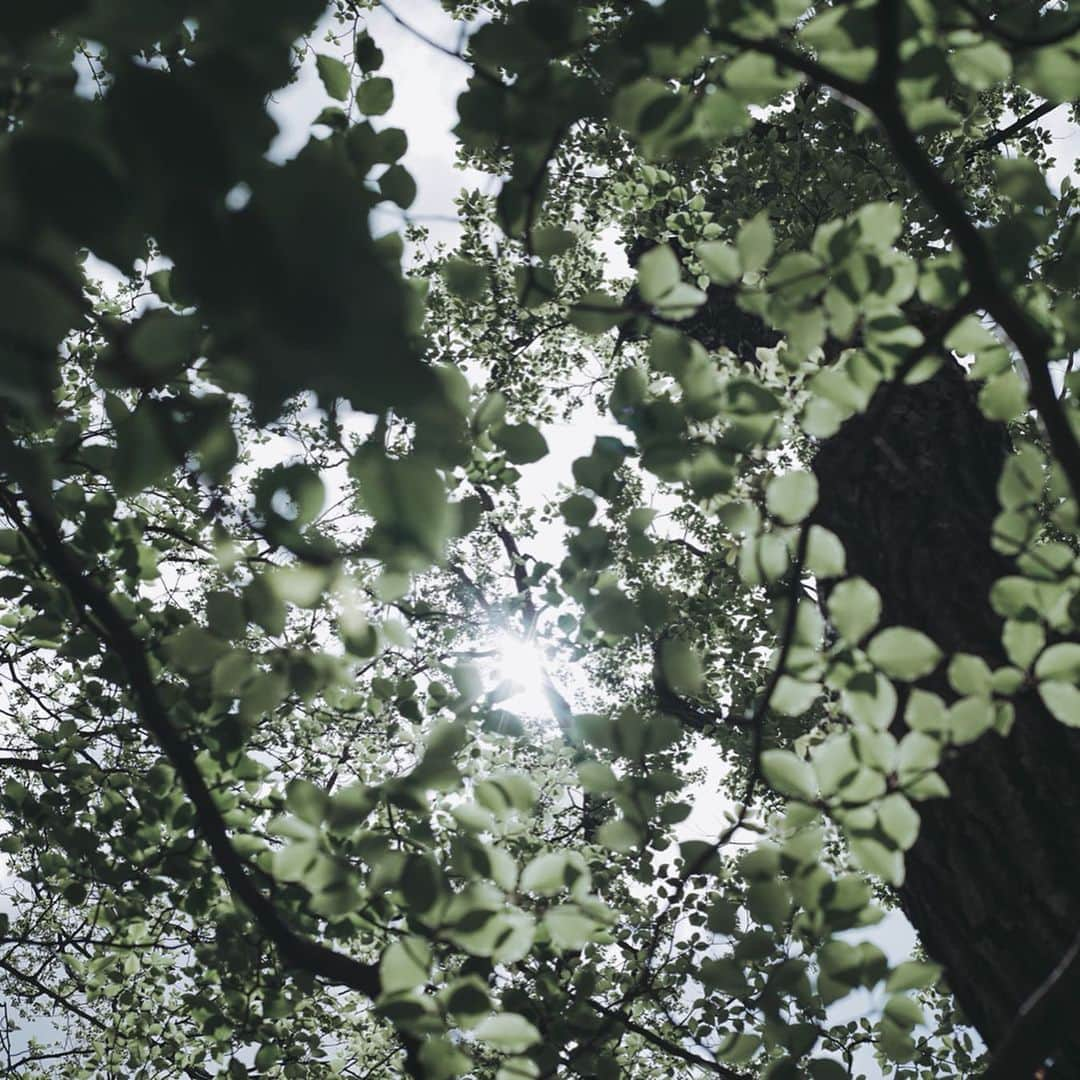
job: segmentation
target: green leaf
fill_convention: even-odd
[[[948,711],[948,724],[947,731],[955,743],[963,745],[974,741],[995,725],[995,710],[992,702],[984,697],[967,697],[953,704]]]
[[[548,909],[542,923],[547,929],[556,948],[565,951],[580,951],[591,939],[598,929],[598,924],[578,909],[570,905],[559,905]]]
[[[704,672],[700,658],[696,651],[680,639],[665,639],[659,646],[660,669],[666,682],[676,693],[693,696],[699,694],[704,686]]]
[[[599,590],[595,597],[590,598],[587,606],[590,617],[603,632],[616,636],[624,636],[639,632],[645,626],[633,601],[615,586],[606,586]]]
[[[534,229],[531,235],[533,251],[541,258],[546,260],[563,254],[572,248],[577,240],[577,234],[567,229],[551,227],[542,227]]]
[[[299,777],[290,781],[286,790],[286,805],[289,810],[304,822],[313,825],[321,825],[327,813],[329,802],[325,791],[303,778]]]
[[[905,851],[913,846],[918,836],[920,821],[919,815],[904,796],[894,792],[881,800],[877,807],[878,820],[882,830],[896,846]]]
[[[771,57],[755,51],[744,50],[725,68],[724,77],[728,88],[741,102],[757,105],[765,105],[771,102],[798,84],[799,76],[789,70],[781,74],[777,61]]]
[[[816,506],[818,498],[818,480],[811,472],[796,470],[770,480],[766,489],[766,505],[771,514],[785,524],[795,524],[804,519]]]
[[[779,929],[785,926],[790,916],[793,904],[790,890],[786,884],[780,881],[754,882],[748,890],[746,900],[747,909],[755,921]]]
[[[573,494],[560,504],[560,510],[565,521],[572,527],[585,528],[595,515],[597,510],[596,503],[587,497],[579,494]]]
[[[774,246],[773,232],[766,212],[761,212],[741,226],[737,236],[736,245],[743,270],[749,272],[761,271],[766,265],[772,254]]]
[[[918,102],[907,110],[907,120],[912,130],[929,136],[956,129],[961,125],[961,116],[938,97],[925,101]]]
[[[464,259],[455,258],[448,260],[443,266],[442,271],[448,290],[465,300],[475,300],[480,298],[488,289],[488,272],[485,267]]]
[[[898,756],[898,771],[901,779],[909,778],[936,768],[941,756],[941,745],[937,740],[922,732],[912,730],[900,742]]]
[[[522,1016],[514,1013],[502,1013],[483,1020],[473,1031],[474,1037],[504,1053],[519,1054],[541,1041],[541,1036],[536,1027]]]
[[[959,694],[989,696],[992,692],[993,673],[985,661],[980,657],[971,654],[957,653],[950,661],[948,668],[948,677],[951,685]]]
[[[366,74],[381,67],[384,59],[384,54],[377,46],[374,40],[366,29],[362,29],[356,35],[354,40],[353,55],[356,63]]]
[[[942,655],[940,650],[924,633],[908,628],[892,627],[879,632],[871,641],[867,650],[870,660],[889,677],[911,681],[926,676],[939,664]]]
[[[447,1038],[428,1038],[421,1046],[418,1055],[426,1080],[452,1080],[468,1073],[473,1065],[472,1060],[457,1046]]]
[[[594,335],[603,333],[625,321],[630,315],[619,301],[602,291],[589,291],[582,295],[576,303],[571,306],[568,317],[571,324],[586,333]]]
[[[618,783],[617,777],[609,766],[599,761],[587,761],[578,766],[578,778],[583,787],[591,793],[596,794],[605,794],[615,789]]]
[[[894,995],[885,1003],[884,1012],[887,1017],[902,1027],[909,1029],[926,1022],[921,1006],[911,998],[905,995]]]
[[[316,54],[316,66],[318,74],[328,94],[334,99],[343,101],[347,99],[351,88],[351,79],[349,68],[339,59],[323,54]]]
[[[680,282],[667,292],[656,303],[657,310],[663,317],[673,320],[682,320],[692,317],[705,302],[707,298],[705,293],[693,286],[686,283]]]
[[[1049,646],[1041,654],[1036,662],[1034,672],[1038,680],[1058,680],[1075,682],[1080,679],[1080,643],[1064,642]]]
[[[209,671],[229,647],[223,640],[194,625],[189,625],[164,641],[164,649],[170,661],[183,671],[194,673]]]
[[[612,850],[624,853],[639,850],[642,844],[642,838],[637,829],[629,822],[624,819],[617,819],[605,822],[597,831],[596,838],[597,843]]]
[[[384,77],[373,77],[367,79],[360,84],[356,90],[355,101],[361,112],[368,116],[376,116],[385,114],[393,104],[394,98],[393,82],[389,79]]]
[[[247,625],[247,618],[242,597],[219,591],[208,594],[206,605],[207,620],[212,633],[228,641],[241,637],[244,633]]]
[[[978,399],[980,409],[988,419],[1004,422],[1013,420],[1026,410],[1028,406],[1027,390],[1016,371],[1009,370],[988,380],[980,392]]]
[[[1040,698],[1054,717],[1063,724],[1072,727],[1080,727],[1080,690],[1074,684],[1058,681],[1047,681],[1039,684],[1038,690]]]
[[[389,945],[383,954],[380,964],[380,985],[384,994],[411,990],[426,983],[431,962],[431,950],[425,941],[416,937],[407,937]]]
[[[870,873],[878,876],[888,883],[897,886],[904,882],[904,860],[902,851],[888,848],[876,840],[868,837],[849,837],[849,843],[852,854],[860,867]]]
[[[885,988],[888,993],[896,993],[911,990],[921,990],[934,985],[942,975],[942,967],[935,963],[920,961],[904,961],[891,971],[886,981]]]
[[[776,684],[770,703],[772,708],[783,715],[792,716],[800,716],[809,709],[821,693],[821,686],[815,682],[804,682],[783,674]]]
[[[417,186],[410,172],[398,163],[389,167],[379,179],[379,185],[382,195],[395,203],[403,209],[407,209],[414,203],[417,193]]]
[[[864,205],[855,212],[854,219],[859,226],[862,242],[877,250],[888,249],[899,238],[902,228],[902,209],[897,203],[873,202]]]
[[[531,1058],[517,1057],[504,1060],[501,1064],[496,1074],[495,1080],[537,1080],[541,1075],[539,1066]]]
[[[528,892],[532,892],[547,896],[554,895],[567,887],[568,860],[564,853],[549,852],[536,857],[522,870],[520,881],[520,890]]]
[[[836,585],[829,595],[827,605],[830,621],[845,640],[852,644],[858,644],[879,621],[882,607],[880,596],[875,588],[862,578],[848,578]]]
[[[949,63],[957,79],[976,90],[986,90],[995,84],[1009,78],[1013,66],[1009,53],[996,41],[984,40],[973,46],[956,50],[949,55]]]
[[[538,461],[547,455],[549,451],[547,443],[543,435],[532,425],[523,423],[515,425],[503,424],[492,431],[492,441],[506,453],[508,460],[515,464],[528,464]]]
[[[814,771],[810,765],[790,751],[782,750],[767,750],[761,754],[761,766],[764,777],[772,788],[782,794],[812,802],[817,798],[817,783]]]
[[[1034,50],[1031,60],[1023,74],[1024,83],[1043,97],[1053,102],[1071,101],[1080,96],[1080,72],[1077,67],[1076,58],[1070,42]]]
[[[732,245],[719,241],[708,241],[697,246],[696,255],[711,280],[719,285],[730,285],[740,281],[742,274],[742,267],[739,253]]]
[[[819,525],[811,525],[807,544],[806,569],[820,579],[836,578],[844,575],[846,567],[846,559],[843,545],[837,536],[829,530]]]
[[[944,701],[937,695],[915,687],[910,693],[905,713],[905,721],[912,730],[939,732],[944,731],[948,728],[947,709]]]
[[[681,281],[681,266],[677,257],[668,245],[660,245],[643,254],[638,263],[638,283],[643,300],[650,304],[656,304]]]
[[[851,736],[845,734],[831,736],[812,750],[812,765],[823,795],[827,797],[835,793],[841,786],[852,778],[860,767]]]

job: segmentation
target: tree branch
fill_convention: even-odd
[[[1080,988],[1080,935],[1078,935],[1059,963],[1045,980],[1023,1003],[1003,1039],[995,1050],[989,1067],[984,1075],[984,1080],[1014,1080],[1018,1077],[1032,1077],[1038,1068],[1054,1051],[1056,1037],[1065,1026],[1074,1022],[1075,1005]]]
[[[1007,142],[1022,130],[1033,124],[1053,110],[1059,107],[1061,103],[1046,101],[1020,118],[1010,125],[992,134],[968,151],[969,159],[977,153],[990,150],[1003,143]]]
[[[22,533],[37,547],[45,565],[66,589],[77,607],[91,614],[103,637],[121,662],[142,723],[155,738],[175,770],[195,811],[198,827],[235,898],[245,905],[266,937],[273,942],[285,963],[359,992],[373,1000],[381,993],[377,966],[363,963],[300,935],[291,928],[272,902],[258,888],[229,838],[228,829],[198,765],[194,751],[175,728],[159,696],[142,645],[105,590],[96,583],[86,568],[78,563],[59,533],[51,507],[40,499],[32,484],[24,484],[22,494],[31,515],[28,523],[10,490],[0,491],[0,504]],[[6,466],[17,475],[22,452],[5,436],[2,444]]]

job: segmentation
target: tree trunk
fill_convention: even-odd
[[[932,956],[944,965],[959,1004],[991,1048],[1001,1041],[1025,999],[1050,975],[1080,928],[1080,734],[1053,719],[1029,690],[1016,699],[1016,723],[1007,739],[992,732],[955,754],[941,769],[953,795],[920,804],[922,832],[907,861],[907,879],[900,893],[902,906]],[[997,512],[996,483],[1009,448],[1004,426],[986,421],[976,407],[971,385],[956,365],[950,363],[923,385],[880,390],[866,414],[855,417],[821,446],[814,467],[822,487],[818,520],[837,534],[847,547],[849,573],[863,576],[881,592],[884,624],[912,626],[930,635],[947,654],[958,650],[979,655],[995,668],[1007,662],[1000,641],[1001,621],[988,602],[989,588],[1001,574],[1015,572],[1010,561],[990,548],[991,525]],[[1056,1075],[1080,1077],[1080,1026],[1071,1022],[1059,1028]],[[939,675],[930,689],[948,695],[946,680]],[[893,733],[902,734],[902,720],[896,719]]]

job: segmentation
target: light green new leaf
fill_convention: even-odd
[[[835,628],[848,643],[857,644],[878,623],[882,608],[881,598],[876,589],[864,579],[856,577],[847,579],[837,584],[829,595],[827,606],[830,620]]]
[[[860,836],[850,838],[849,843],[852,854],[861,868],[880,877],[888,883],[897,886],[902,885],[904,878],[904,860],[902,851],[888,848],[873,838]]]
[[[913,999],[905,995],[895,995],[888,1000],[884,1007],[884,1015],[903,1028],[909,1029],[926,1022],[922,1007]]]
[[[959,653],[953,656],[948,667],[948,677],[951,685],[959,694],[989,696],[993,691],[993,673],[987,663],[980,657],[971,654]]]
[[[941,745],[938,740],[920,731],[911,731],[900,741],[898,753],[898,773],[902,781],[936,768],[941,756]]]
[[[930,638],[919,631],[902,627],[892,627],[879,632],[871,641],[867,649],[870,660],[889,677],[910,681],[921,678],[932,672],[941,659],[942,653]]]
[[[390,944],[383,954],[380,964],[380,984],[384,994],[411,990],[426,983],[431,962],[431,949],[423,939],[415,937],[408,937]]]
[[[942,967],[935,963],[920,961],[904,961],[891,971],[886,981],[885,987],[886,991],[893,993],[911,990],[924,989],[935,984],[942,974]]]
[[[743,270],[751,272],[759,271],[765,267],[771,257],[774,247],[773,232],[766,213],[762,212],[743,224],[737,236],[736,245]]]
[[[572,905],[559,905],[547,910],[542,923],[547,929],[555,946],[562,951],[580,951],[589,941],[598,928],[597,923]]]
[[[980,409],[988,419],[1004,422],[1012,420],[1025,411],[1028,405],[1027,389],[1017,373],[1010,370],[993,377],[985,384],[979,394],[978,401]]]
[[[773,478],[766,488],[766,507],[772,515],[785,524],[794,524],[804,519],[816,506],[818,498],[818,480],[811,472],[798,470]]]
[[[541,895],[550,896],[562,891],[566,886],[567,856],[563,853],[549,852],[536,857],[523,869],[520,880],[520,890],[528,892],[533,892]]]
[[[637,829],[623,818],[608,821],[601,825],[596,834],[596,842],[602,846],[618,852],[629,852],[637,850],[641,847],[642,839]]]
[[[773,789],[782,794],[807,801],[814,801],[817,797],[817,780],[813,769],[809,764],[790,751],[784,750],[769,750],[762,753],[761,758],[762,772],[766,780]]]
[[[1048,681],[1039,684],[1038,692],[1043,702],[1054,717],[1062,723],[1072,727],[1080,727],[1080,689],[1070,683],[1055,681]]]
[[[804,682],[783,674],[778,681],[770,702],[772,708],[783,715],[798,716],[807,711],[821,693],[821,686],[815,682]]]
[[[472,1032],[475,1038],[505,1053],[520,1054],[542,1040],[537,1028],[522,1016],[515,1013],[502,1013],[483,1020]]]
[[[918,835],[920,820],[919,815],[904,796],[894,792],[882,799],[877,808],[878,821],[882,830],[893,842],[896,846],[905,851],[913,846]]]
[[[1049,646],[1043,651],[1036,662],[1034,671],[1036,678],[1042,680],[1075,681],[1080,680],[1080,643],[1064,642]]]
[[[729,244],[719,241],[707,241],[697,246],[696,253],[710,279],[719,285],[730,285],[736,283],[742,277],[742,266],[738,251]]]
[[[863,243],[877,250],[888,249],[899,237],[902,227],[902,208],[894,203],[874,202],[861,206],[853,217],[860,229],[860,238]]]
[[[605,794],[615,789],[618,784],[618,779],[610,766],[602,762],[596,761],[584,761],[577,769],[579,781],[586,790],[593,794]]]
[[[846,559],[843,545],[837,536],[829,530],[819,525],[811,525],[809,534],[805,564],[807,570],[819,579],[835,578],[844,574],[846,566]]]
[[[987,697],[977,696],[963,698],[950,707],[948,713],[948,732],[954,742],[963,745],[974,741],[995,725],[995,711],[993,703]]]
[[[681,281],[681,264],[669,245],[660,245],[641,255],[637,268],[639,288],[644,302],[655,305]]]
[[[997,83],[1008,79],[1012,69],[1010,54],[996,41],[984,40],[973,46],[956,50],[949,55],[949,63],[957,79],[976,90],[985,90]]]
[[[699,694],[704,686],[704,672],[700,658],[696,651],[684,641],[677,639],[666,639],[660,644],[659,651],[660,668],[664,678],[670,688],[678,694],[689,695]]]

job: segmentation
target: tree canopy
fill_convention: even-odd
[[[974,798],[973,764],[1011,756],[1025,778],[1043,768],[1023,738],[1051,717],[1064,761],[1080,722],[1080,374],[1080,227],[1072,178],[1055,160],[1049,124],[1074,123],[1080,90],[1080,19],[1074,5],[948,0],[442,0],[460,38],[428,40],[400,0],[42,0],[0,12],[0,854],[1,1067],[17,1077],[725,1078],[1031,1076],[1048,1060],[1069,1077],[1077,955],[1043,934],[1056,892],[1011,943],[1033,969],[1000,1020],[931,923],[924,839]],[[385,123],[395,91],[374,26],[376,11],[412,35],[418,81],[429,49],[453,55],[469,76],[458,106],[458,161],[492,181],[458,196],[455,240],[437,242],[413,206],[418,181],[404,165],[410,133]],[[295,157],[274,160],[268,100],[306,65],[316,67],[326,104]],[[910,957],[889,956],[880,925],[901,904],[924,937]],[[563,469],[558,441],[592,426],[596,439]],[[1059,827],[1038,809],[1032,851]],[[937,632],[936,610],[977,634]],[[897,586],[897,560],[928,575]],[[903,510],[885,529],[877,495]]]

